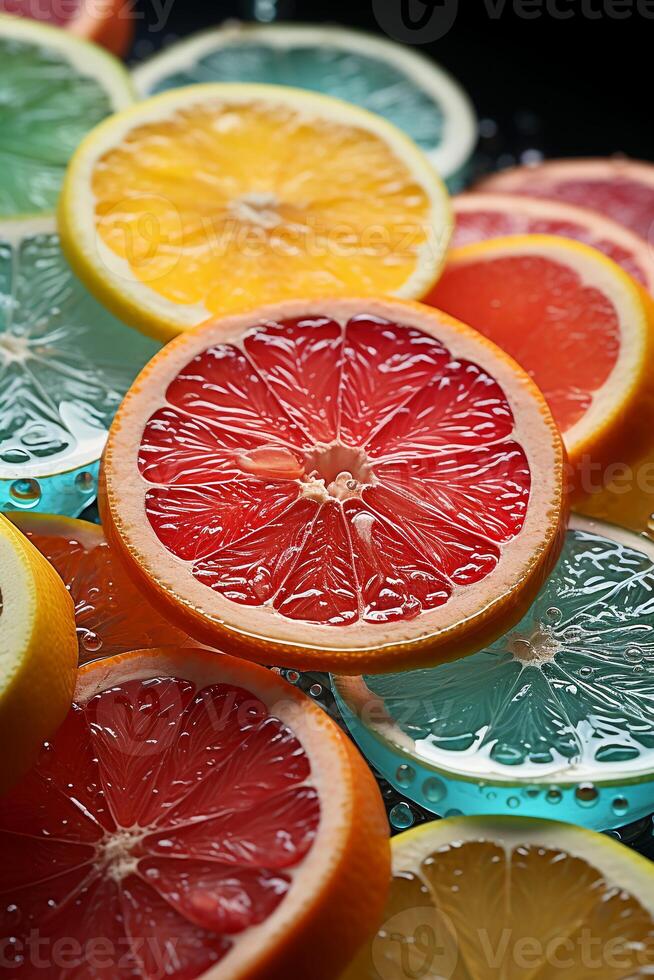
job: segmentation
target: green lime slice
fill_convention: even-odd
[[[80,40],[63,30],[24,19],[0,14],[0,173],[0,217],[51,211],[55,208],[63,175],[70,157],[85,134],[105,117],[129,104],[133,98],[130,79],[120,62],[96,46]]]
[[[160,345],[127,327],[97,303],[74,276],[61,252],[53,218],[43,217],[0,224],[0,509],[27,509],[75,516],[95,498],[99,460],[113,415],[136,374]]]
[[[601,829],[618,826],[643,817],[654,808],[654,542],[621,529],[576,517],[572,520],[560,562],[530,611],[516,628],[481,653],[436,668],[385,676],[332,679],[344,717],[361,747],[382,774],[407,796],[434,812],[493,813],[513,811],[526,815],[567,819]]]
[[[304,88],[338,97],[381,115],[405,131],[427,154],[443,178],[455,189],[462,185],[464,170],[476,142],[476,119],[469,100],[456,81],[431,61],[407,47],[371,35],[334,27],[300,25],[248,26],[238,25],[208,31],[180,41],[136,69],[134,78],[137,89],[144,96],[190,84],[212,82],[259,82]]]

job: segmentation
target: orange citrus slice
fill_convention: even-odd
[[[67,975],[183,980],[201,976],[217,980],[288,980],[291,976],[333,980],[378,923],[388,888],[390,866],[388,832],[383,803],[372,774],[347,738],[320,707],[270,671],[203,650],[136,651],[82,667],[72,709],[31,773],[0,804],[0,917],[4,962],[29,975],[33,955],[65,948]]]
[[[430,303],[469,323],[508,352],[529,372],[544,394],[563,433],[573,473],[573,489],[578,496],[599,491],[613,466],[625,464],[636,452],[638,414],[644,393],[650,390],[654,352],[654,308],[646,293],[618,266],[596,250],[580,243],[554,236],[529,235],[494,239],[453,250],[443,278],[429,296]]]
[[[102,302],[129,323],[164,340],[211,317],[300,296],[391,294],[414,299],[424,294],[436,280],[451,232],[449,202],[444,185],[415,143],[384,119],[331,97],[280,86],[219,84],[176,89],[145,101],[96,128],[80,146],[69,167],[60,203],[61,243],[75,270]]]
[[[0,762],[0,793],[4,792],[32,763],[43,740],[54,732],[68,711],[74,688],[77,662],[77,647],[71,599],[54,570],[30,543],[4,516],[0,515],[0,743],[5,747]]]
[[[645,980],[651,973],[654,932],[654,867],[651,862],[606,836],[563,823],[514,817],[467,817],[432,822],[393,838],[393,883],[382,926],[345,974],[343,980],[508,980],[592,980]]]
[[[559,434],[539,391],[514,362],[476,332],[428,307],[394,301],[344,299],[314,302],[295,301],[216,321],[177,339],[153,359],[133,385],[115,419],[105,453],[103,517],[108,533],[147,595],[186,631],[207,643],[264,662],[353,673],[399,669],[459,656],[505,630],[532,600],[562,546],[563,452]]]
[[[635,232],[651,245],[654,228],[654,164],[621,158],[588,158],[590,159],[552,160],[533,166],[516,167],[494,174],[480,182],[476,187],[480,190],[533,196],[558,200],[592,209],[603,214]]]
[[[76,35],[101,45],[117,55],[124,55],[132,41],[135,23],[133,7],[129,0],[97,0],[93,3],[83,0],[0,0],[0,11],[6,13],[41,21],[51,25],[64,28]]]
[[[456,248],[484,240],[518,234],[539,234],[558,235],[574,239],[596,248],[613,260],[654,296],[654,252],[640,236],[616,222],[592,210],[554,201],[514,194],[498,193],[466,193],[453,198],[456,225],[453,244]]]
[[[9,512],[7,516],[54,567],[66,586],[74,602],[80,664],[131,650],[182,644],[189,638],[160,615],[142,596],[127,574],[123,565],[112,552],[100,527],[85,521],[60,516]]]

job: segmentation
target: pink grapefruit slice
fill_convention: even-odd
[[[654,164],[621,158],[598,158],[592,159],[550,160],[537,165],[512,168],[492,175],[479,183],[476,188],[483,191],[519,194],[558,200],[597,211],[628,228],[651,244],[654,222]]]
[[[184,630],[209,644],[262,662],[354,673],[399,669],[459,656],[506,629],[531,601],[560,550],[564,495],[562,444],[541,393],[517,364],[476,332],[429,308],[405,302],[346,299],[314,302],[294,301],[208,324],[169,344],[143,371],[128,394],[113,424],[104,460],[103,517],[108,534],[147,596]]]
[[[135,24],[135,12],[131,0],[0,0],[0,12],[27,18],[69,30],[73,34],[101,45],[117,55],[124,55],[132,42]]]
[[[371,772],[347,738],[319,706],[270,671],[203,650],[136,651],[82,667],[71,712],[28,776],[0,803],[0,917],[4,962],[16,977],[46,976],[127,980],[192,980],[288,980],[292,977],[333,980],[379,922],[388,887],[390,870],[388,827],[382,800]]]
[[[654,295],[654,254],[640,236],[614,221],[594,211],[558,202],[505,193],[467,193],[453,198],[456,223],[453,243],[454,247],[460,247],[493,238],[519,234],[540,234],[557,235],[577,240],[596,248],[613,260]]]
[[[9,512],[6,516],[11,520],[54,567],[66,586],[74,602],[80,664],[132,650],[182,644],[188,641],[188,637],[167,620],[144,599],[109,546],[103,531],[98,525],[61,516],[19,512]]]

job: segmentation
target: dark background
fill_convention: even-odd
[[[481,141],[482,166],[519,160],[524,152],[535,148],[547,156],[607,155],[617,153],[654,161],[654,0],[521,0],[509,0],[489,0],[458,0],[458,12],[452,28],[439,40],[415,47],[437,60],[460,80],[470,95],[481,118],[497,123],[497,135]],[[254,0],[169,0],[171,7],[164,29],[152,30],[157,21],[153,0],[137,0],[139,21],[133,55],[137,60],[172,40],[230,17],[246,18],[256,5]],[[321,23],[338,23],[383,33],[378,22],[379,10],[398,11],[402,0],[268,0],[284,19]],[[553,4],[560,11],[575,14],[564,21],[545,9]],[[424,11],[424,0],[410,0],[416,12]],[[443,3],[456,5],[457,0],[439,0]]]

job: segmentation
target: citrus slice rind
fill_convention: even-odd
[[[134,650],[174,645],[181,646],[189,642],[188,637],[162,617],[138,591],[109,547],[101,527],[88,521],[47,514],[8,512],[7,516],[52,565],[63,581],[74,602],[80,664]]]
[[[134,97],[131,82],[125,68],[104,50],[60,29],[31,20],[0,14],[0,55],[4,67],[0,89],[3,111],[0,153],[3,163],[3,183],[0,192],[0,217],[9,218],[17,215],[50,212],[55,208],[66,165],[84,134],[107,116],[131,103]]]
[[[545,161],[538,165],[512,168],[492,175],[476,185],[479,190],[526,195],[559,200],[593,209],[620,223],[642,237],[651,249],[654,217],[654,167],[651,163],[616,157]]]
[[[133,332],[99,305],[72,273],[61,252],[54,219],[48,216],[3,222],[0,227],[0,509],[35,510],[77,515],[95,498],[99,460],[115,410],[138,370],[158,350],[158,344]]]
[[[654,712],[649,694],[654,669],[650,601],[654,580],[654,545],[645,538],[616,527],[573,516],[559,563],[525,618],[513,630],[482,652],[456,663],[418,672],[381,677],[333,678],[333,684],[343,716],[369,761],[400,791],[432,812],[495,813],[512,810],[528,816],[566,819],[598,829],[620,826],[649,814],[654,790]]]
[[[651,862],[607,837],[565,823],[509,817],[467,817],[436,821],[394,837],[392,884],[382,926],[344,974],[343,980],[408,980],[416,976],[465,980],[469,977],[505,977],[509,980],[530,976],[553,980],[557,977],[601,976],[603,980],[641,980],[650,975],[651,951],[654,938],[654,873]]]
[[[33,761],[43,740],[53,734],[68,710],[75,685],[77,657],[72,603],[55,571],[5,517],[0,516],[0,741],[12,750],[4,753],[0,773],[0,793],[6,791]]]
[[[451,213],[446,189],[426,157],[404,134],[381,117],[327,96],[281,86],[225,84],[191,86],[152,97],[100,125],[85,139],[70,163],[58,210],[63,249],[76,272],[105,305],[130,324],[164,341],[210,318],[304,295],[307,299],[329,295],[395,295],[411,299],[424,295],[438,276],[451,233]],[[198,139],[203,146],[202,167],[198,167]]]
[[[101,938],[107,966],[115,977],[204,976],[213,980],[251,980],[263,976],[283,980],[294,973],[328,980],[337,975],[378,922],[387,887],[390,862],[387,826],[381,799],[371,774],[346,737],[318,706],[270,672],[208,651],[164,649],[126,654],[81,668],[73,709],[31,773],[0,805],[0,882],[12,905],[1,913],[8,961],[33,931],[45,944],[73,936],[83,951]],[[24,860],[26,846],[32,847],[33,861]]]
[[[455,81],[437,65],[407,47],[364,33],[323,25],[275,25],[259,26],[238,24],[213,29],[182,40],[138,66],[134,73],[135,86],[143,97],[190,84],[213,82],[269,83],[286,85],[320,92],[340,98],[383,116],[406,132],[421,148],[446,181],[458,185],[460,174],[471,156],[477,137],[474,111],[468,98]]]
[[[599,251],[577,241],[549,235],[521,235],[492,239],[452,250],[444,276],[429,297],[429,302],[469,322],[506,349],[526,368],[544,393],[561,428],[571,465],[573,492],[579,497],[602,488],[603,470],[612,464],[629,462],[635,451],[633,431],[643,392],[650,382],[652,347],[654,340],[654,307],[645,292],[623,270]]]
[[[643,285],[654,295],[654,252],[641,237],[617,222],[585,207],[580,207],[552,200],[507,193],[486,193],[482,191],[458,195],[452,200],[456,224],[452,244],[455,249],[484,240],[518,234],[540,234],[564,236],[577,240],[601,251],[623,268],[630,276]]]
[[[465,326],[421,305],[367,300],[335,300],[316,303],[294,302],[208,324],[168,345],[144,370],[130,390],[114,422],[104,458],[103,518],[106,531],[146,593],[188,632],[204,642],[265,662],[355,672],[358,664],[374,672],[454,657],[479,647],[488,634],[497,635],[527,607],[556,558],[562,541],[563,461],[560,437],[539,392],[510,359]]]

